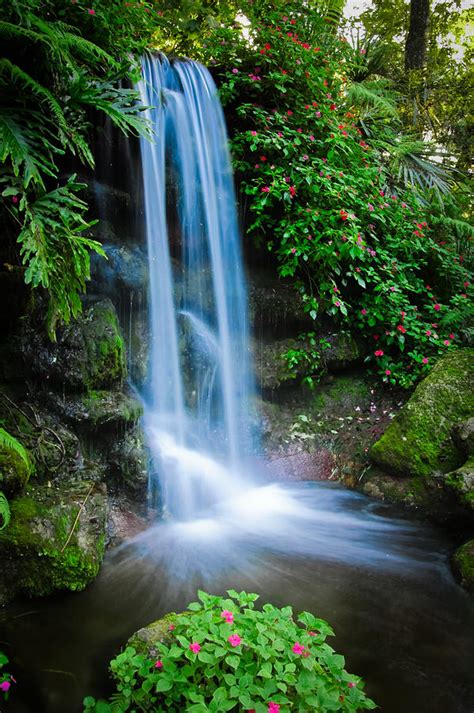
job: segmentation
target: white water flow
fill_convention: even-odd
[[[225,123],[213,80],[205,67],[190,61],[169,62],[165,57],[147,56],[143,61],[143,77],[139,89],[155,134],[155,144],[142,139],[141,145],[150,272],[151,323],[152,337],[149,386],[145,419],[166,509],[178,519],[192,519],[209,507],[242,490],[244,482],[245,461],[252,451],[252,425],[250,410],[253,382],[250,362],[245,285],[236,212],[232,172]]]

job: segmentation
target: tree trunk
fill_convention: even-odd
[[[410,11],[409,28],[405,46],[405,68],[407,71],[412,70],[419,70],[424,67],[426,58],[427,33],[429,20],[430,8],[430,0],[411,0],[410,7]]]

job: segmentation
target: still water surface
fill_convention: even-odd
[[[4,713],[79,713],[84,694],[104,695],[111,691],[106,672],[107,662],[134,631],[169,611],[182,609],[194,598],[198,586],[219,594],[229,587],[260,593],[262,602],[267,600],[277,605],[292,604],[296,611],[307,610],[330,621],[337,636],[330,643],[345,656],[348,670],[366,679],[368,692],[379,704],[383,713],[472,713],[474,706],[474,604],[452,578],[447,559],[453,545],[435,529],[407,518],[392,507],[376,504],[363,496],[329,484],[306,484],[291,488],[291,503],[297,501],[300,511],[293,517],[286,497],[290,489],[268,486],[247,494],[244,505],[249,517],[243,522],[241,509],[228,508],[187,526],[167,524],[153,528],[130,544],[108,554],[100,577],[84,592],[17,604],[2,613],[1,646],[13,661],[18,683]],[[272,505],[264,513],[255,505],[262,500]]]

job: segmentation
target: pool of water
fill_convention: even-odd
[[[474,706],[474,604],[453,579],[447,558],[453,544],[440,532],[361,495],[332,484],[303,484],[289,488],[268,486],[247,492],[241,502],[228,503],[191,524],[160,524],[124,546],[109,553],[99,578],[84,592],[19,603],[2,611],[0,646],[9,655],[18,681],[10,701],[1,709],[8,713],[76,713],[85,694],[104,695],[111,691],[106,665],[133,632],[169,611],[182,609],[195,598],[197,587],[221,594],[228,588],[258,592],[262,600],[278,605],[291,604],[298,611],[307,610],[330,621],[337,637],[329,642],[346,657],[347,670],[366,679],[366,689],[385,713],[472,713]]]

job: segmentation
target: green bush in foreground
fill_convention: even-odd
[[[284,713],[288,711],[362,711],[376,708],[375,703],[364,695],[362,680],[344,671],[344,657],[337,654],[324,640],[334,633],[327,623],[305,611],[294,619],[291,607],[278,608],[266,603],[260,612],[253,607],[259,595],[229,590],[227,599],[198,591],[199,602],[190,603],[188,612],[167,617],[168,626],[165,636],[144,654],[130,645],[112,661],[110,667],[117,684],[117,691],[108,703],[89,697],[84,699],[84,711],[99,713],[130,711],[185,711],[192,713],[243,711],[258,713]]]

